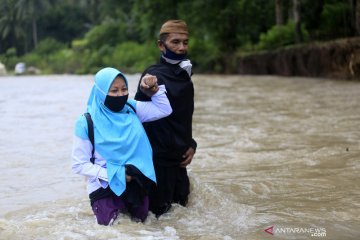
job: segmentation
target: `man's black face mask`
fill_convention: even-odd
[[[186,53],[184,54],[178,54],[172,51],[166,46],[165,42],[161,41],[165,48],[165,52],[162,53],[162,55],[166,58],[173,60],[177,60],[181,61],[185,59],[187,54]]]

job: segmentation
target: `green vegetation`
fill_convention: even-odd
[[[114,66],[128,73],[141,72],[149,65],[155,63],[159,57],[159,52],[155,45],[159,28],[166,19],[183,19],[188,23],[190,31],[190,56],[196,72],[219,73],[232,73],[236,67],[236,55],[271,50],[296,44],[346,38],[360,35],[360,2],[355,0],[228,0],[181,0],[177,1],[165,0],[129,0],[125,1],[111,0],[81,0],[77,1],[67,0],[0,0],[0,61],[11,71],[17,62],[25,62],[27,66],[33,66],[48,74],[55,73],[91,74],[105,66]]]
[[[275,25],[265,33],[261,33],[260,35],[260,39],[256,47],[259,50],[270,50],[278,48],[295,44],[295,23],[292,21],[287,21],[289,22],[285,25]],[[309,34],[304,25],[302,25],[301,28],[301,33],[305,42],[309,40]]]

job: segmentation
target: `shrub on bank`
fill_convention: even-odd
[[[119,44],[114,48],[112,53],[104,56],[103,61],[104,66],[113,66],[118,68],[127,73],[137,73],[142,72],[150,65],[155,63],[158,59],[159,55],[159,51],[156,46],[152,43],[148,42],[148,43],[141,44],[134,42],[126,42]]]
[[[220,50],[219,50],[218,46],[214,45],[212,41],[208,41],[205,39],[193,38],[189,43],[189,58],[191,59],[193,66],[196,70],[197,71],[208,73],[217,73],[222,71],[223,70],[218,60],[220,53],[219,55]]]
[[[159,51],[153,43],[140,44],[135,42],[127,42],[121,43],[114,47],[108,45],[104,45],[97,50],[91,50],[85,47],[68,48],[63,45],[59,45],[51,40],[48,40],[44,43],[40,44],[36,51],[25,55],[21,57],[17,57],[15,52],[8,50],[8,53],[0,56],[0,61],[4,63],[7,69],[14,69],[15,64],[18,62],[24,62],[28,66],[33,66],[41,70],[42,74],[61,74],[65,73],[74,74],[92,74],[104,66],[113,66],[118,68],[127,73],[136,73],[141,72],[147,67],[157,61],[159,56]]]
[[[277,48],[286,46],[291,45],[295,43],[295,24],[293,21],[289,21],[286,25],[276,25],[266,32],[261,34],[259,43],[254,47],[258,50],[272,50]],[[309,34],[304,25],[301,26],[301,31],[303,38],[305,42],[309,39]]]
[[[14,48],[9,48],[6,52],[5,54],[0,55],[0,62],[4,64],[7,70],[11,72],[15,67],[16,63],[20,62],[19,61],[17,55],[16,49]]]

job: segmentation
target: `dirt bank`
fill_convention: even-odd
[[[360,37],[357,37],[323,43],[314,43],[297,47],[288,48],[241,57],[237,59],[237,73],[242,74],[267,75],[299,76],[322,77],[345,79],[353,79],[360,80]]]

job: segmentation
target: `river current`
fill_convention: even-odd
[[[198,149],[192,163],[188,168],[191,182],[190,202],[186,208],[176,205],[168,213],[157,219],[151,213],[144,224],[132,222],[127,216],[121,215],[111,228],[97,225],[90,207],[83,177],[73,174],[71,170],[71,153],[74,122],[84,111],[92,83],[92,76],[52,75],[47,76],[10,76],[0,77],[0,149],[1,169],[0,180],[0,239],[42,239],[46,240],[89,239],[140,239],[144,240],[181,239],[189,240],[278,239],[360,239],[360,82],[305,78],[293,78],[270,76],[245,76],[195,75],[193,79],[195,87],[195,109],[193,127],[193,135],[198,143]],[[129,75],[130,97],[134,94],[139,75]]]

